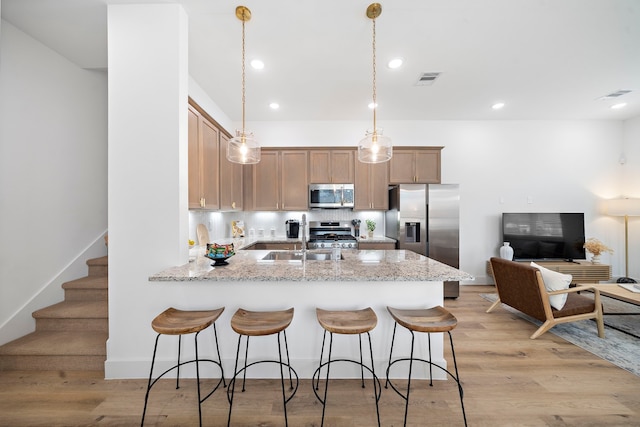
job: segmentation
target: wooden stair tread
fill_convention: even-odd
[[[104,257],[100,257],[92,259],[87,260],[86,264],[89,266],[101,266],[99,265],[107,266],[108,264],[108,256],[102,256]]]
[[[106,341],[108,338],[108,333],[103,333],[92,331],[88,332],[50,331],[37,331],[20,338],[19,338],[0,347],[0,355],[25,355],[48,356],[73,355],[91,355],[106,356]]]
[[[75,289],[108,289],[108,276],[87,276],[67,282],[62,285],[62,288],[66,290]]]
[[[37,319],[46,318],[85,318],[89,319],[104,318],[108,318],[108,305],[106,301],[64,301],[33,312],[32,316]]]

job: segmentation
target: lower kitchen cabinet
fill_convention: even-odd
[[[358,250],[395,250],[395,242],[368,242],[360,240],[358,243]]]

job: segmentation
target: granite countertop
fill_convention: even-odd
[[[410,251],[402,250],[342,250],[342,259],[338,261],[322,260],[288,261],[283,260],[265,261],[261,259],[271,251],[267,250],[241,250],[255,243],[255,239],[220,239],[217,243],[235,243],[236,255],[230,258],[225,266],[212,266],[213,261],[205,257],[202,248],[193,261],[184,265],[169,268],[149,277],[149,281],[218,281],[231,282],[236,281],[293,282],[316,281],[389,281],[403,282],[410,281],[448,281],[473,280],[472,276],[464,272]],[[327,252],[319,250],[309,250],[308,252]],[[267,241],[274,242],[279,241],[275,238]],[[259,241],[268,240],[263,238]]]

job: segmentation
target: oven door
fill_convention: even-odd
[[[309,187],[309,208],[354,208],[354,188],[353,184],[311,184]]]

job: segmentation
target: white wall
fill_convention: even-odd
[[[106,73],[83,70],[6,22],[2,20],[0,42],[0,344],[32,331],[36,327],[31,315],[34,300],[39,308],[62,300],[61,282],[88,274],[83,259],[88,248],[94,248],[88,257],[107,254],[101,238],[107,228],[106,101]]]

